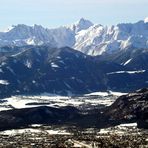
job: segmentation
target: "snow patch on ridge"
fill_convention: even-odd
[[[9,85],[9,82],[6,80],[0,80],[0,85]]]
[[[56,64],[54,63],[53,63],[51,63],[51,67],[56,68],[60,67]]]
[[[123,65],[124,65],[124,66],[131,62],[132,59],[127,60]]]
[[[125,74],[123,73],[134,74],[143,73],[147,70],[139,70],[135,71],[119,71],[107,73],[107,75],[118,74]]]

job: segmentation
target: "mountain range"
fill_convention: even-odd
[[[98,91],[106,91],[110,90],[115,91],[128,92],[145,87],[148,87],[148,66],[147,62],[148,58],[148,50],[134,49],[113,54],[98,56],[90,56],[83,53],[75,50],[68,47],[58,48],[52,48],[48,46],[25,46],[23,47],[5,47],[1,48],[4,52],[0,52],[0,96],[3,97],[11,95],[22,94],[36,94],[45,92],[59,94],[81,94]]]
[[[55,47],[59,48],[67,46],[73,48],[86,54],[94,56],[99,55],[101,55],[105,53],[113,53],[119,50],[130,49],[128,48],[147,49],[148,47],[148,23],[147,18],[144,20],[140,21],[136,23],[123,23],[115,25],[109,26],[104,26],[100,24],[94,24],[90,21],[83,18],[80,19],[80,20],[75,23],[70,25],[64,26],[58,28],[52,29],[45,28],[39,25],[29,26],[22,24],[17,25],[9,28],[6,31],[0,32],[0,45],[1,47],[6,46],[15,46],[38,45],[47,45],[51,47]]]
[[[98,91],[109,91],[107,90],[115,91],[128,92],[148,86],[148,23],[146,19],[133,24],[120,24],[110,27],[105,27],[101,25],[95,25],[89,21],[82,18],[77,22],[71,25],[61,27],[54,29],[49,29],[36,25],[32,26],[20,25],[14,26],[4,32],[0,32],[0,96],[1,98],[12,95],[21,94],[33,94],[45,92],[59,94],[81,94]]]

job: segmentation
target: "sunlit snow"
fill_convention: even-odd
[[[56,64],[55,63],[51,63],[51,65],[53,68],[57,68],[60,67]]]
[[[70,96],[61,96],[54,94],[50,94],[46,93],[39,95],[26,95],[28,96],[23,95],[13,96],[8,98],[2,99],[5,101],[0,103],[0,111],[5,110],[9,110],[14,108],[19,109],[24,108],[28,108],[40,106],[59,107],[70,106],[79,107],[83,105],[87,105],[88,104],[94,106],[99,105],[103,105],[108,106],[112,104],[118,96],[125,94],[123,93],[118,92],[114,92],[108,91],[110,92],[98,92],[87,94],[83,96],[76,96],[78,97]]]
[[[44,133],[42,132],[47,133],[51,135],[70,135],[72,134],[64,130],[55,129],[53,130],[54,129],[44,130],[37,128],[39,129],[31,128],[26,128],[24,129],[16,129],[8,130],[1,132],[0,133],[2,135],[15,135],[25,133]]]
[[[6,80],[0,80],[0,84],[5,85],[9,85],[9,82]]]
[[[131,62],[132,59],[127,60],[123,65],[124,65],[124,66]]]
[[[134,74],[143,73],[147,70],[139,70],[135,71],[118,71],[107,73],[107,75],[118,74],[125,74],[123,73]]]

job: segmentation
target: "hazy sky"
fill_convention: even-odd
[[[148,16],[148,0],[0,0],[0,30],[4,29],[13,24],[27,24],[29,25],[38,24],[42,25],[46,27],[55,27],[67,24],[70,24],[76,21],[82,17],[90,20],[95,23],[98,23],[106,25],[116,24],[120,22],[137,22],[135,21],[141,20]]]

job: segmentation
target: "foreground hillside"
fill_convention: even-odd
[[[130,94],[119,97],[110,107],[108,107],[104,113],[106,115],[109,117],[109,120],[120,122],[132,122],[136,121],[138,123],[138,127],[144,128],[148,128],[148,89],[144,89],[131,93]]]
[[[91,105],[90,103],[87,104],[87,108],[82,105],[76,106],[59,106],[58,105],[51,107],[52,102],[48,103],[43,101],[38,104],[34,102],[35,103],[30,103],[30,105],[36,105],[36,107],[23,108],[17,109],[11,109],[3,111],[0,112],[0,128],[1,130],[14,128],[18,128],[23,126],[26,127],[29,125],[34,124],[45,124],[52,125],[56,124],[63,125],[75,125],[79,127],[92,127],[103,128],[124,123],[137,122],[139,128],[148,128],[148,122],[147,124],[148,115],[147,117],[148,111],[148,89],[143,89],[120,97],[110,106],[104,106],[100,104],[96,104],[96,107]],[[73,98],[69,98],[70,101]],[[73,99],[73,105],[75,102]]]
[[[148,54],[147,50],[137,49],[132,50],[128,50],[125,52],[120,52],[115,54],[93,57],[84,54],[78,51],[72,49],[68,47],[58,48],[52,48],[48,46],[35,46],[15,47],[4,47],[0,49],[5,49],[5,52],[0,52],[0,98],[13,95],[20,94],[37,94],[46,92],[54,94],[66,95],[69,94],[83,94],[91,92],[113,90],[111,91],[129,92],[141,88],[148,87],[148,67],[147,62],[148,58],[147,54]]]

